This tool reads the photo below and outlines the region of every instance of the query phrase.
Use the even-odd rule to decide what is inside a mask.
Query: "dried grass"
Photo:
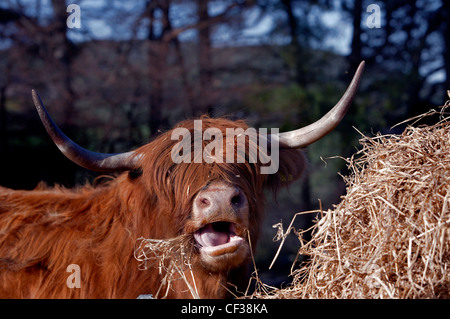
[[[312,240],[307,243],[301,242],[299,254],[310,256],[308,263],[292,271],[293,284],[285,289],[272,289],[267,293],[259,289],[252,297],[266,298],[450,298],[450,117],[445,117],[444,109],[448,106],[448,101],[441,111],[439,123],[431,126],[407,127],[402,135],[378,135],[371,138],[363,136],[361,140],[362,149],[347,160],[351,175],[344,178],[347,185],[347,193],[333,210],[320,213],[324,216],[314,226]],[[440,112],[428,112],[425,116]],[[419,121],[422,116],[410,120]]]
[[[164,276],[154,298],[165,298],[170,290],[174,280],[183,280],[186,284],[193,298],[200,299],[192,270],[191,260],[193,255],[194,245],[192,241],[192,236],[188,234],[179,236],[174,238],[161,240],[140,238],[136,240],[134,256],[140,262],[139,267],[140,270],[146,270],[150,268],[158,268],[160,274]],[[187,275],[190,275],[191,280],[188,280]]]

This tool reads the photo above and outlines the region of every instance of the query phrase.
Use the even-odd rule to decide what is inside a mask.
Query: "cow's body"
[[[138,272],[132,253],[124,254],[133,251],[134,238],[130,237],[134,226],[131,214],[127,216],[125,203],[127,192],[119,191],[122,176],[103,187],[97,188],[86,187],[76,191],[60,189],[42,189],[31,191],[10,191],[2,189],[0,193],[0,297],[16,298],[117,297],[137,297],[136,293],[148,283],[148,273]],[[79,264],[81,272],[81,288],[69,288],[66,281],[70,274],[66,270],[70,264]],[[135,285],[128,285],[131,280]]]

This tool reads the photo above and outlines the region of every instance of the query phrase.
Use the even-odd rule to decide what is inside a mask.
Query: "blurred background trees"
[[[41,179],[51,185],[56,183],[71,186],[93,181],[97,174],[79,168],[64,158],[48,138],[35,112],[30,93],[32,88],[37,89],[55,120],[68,135],[85,147],[100,152],[122,152],[144,144],[182,119],[205,114],[247,119],[252,127],[276,127],[283,131],[306,125],[318,119],[339,100],[360,61],[366,59],[366,70],[356,101],[342,124],[330,135],[308,148],[307,155],[310,164],[306,177],[278,196],[278,204],[268,198],[267,222],[257,263],[265,271],[279,244],[271,242],[274,232],[270,226],[282,220],[287,226],[295,212],[319,208],[319,198],[325,210],[338,202],[346,188],[339,173],[346,174],[345,160],[327,158],[335,156],[349,157],[356,149],[360,135],[352,126],[369,135],[379,131],[389,133],[394,124],[445,103],[450,85],[450,2],[435,0],[398,1],[332,0],[157,0],[119,1],[5,0],[0,3],[0,161],[3,168],[0,174],[0,185],[20,189],[33,189]],[[291,246],[285,246],[274,271],[268,273],[269,282],[288,281],[289,270],[298,249],[298,241],[292,237]],[[67,6],[73,3],[80,7],[81,28],[73,28],[67,24]],[[310,218],[297,222],[296,228],[309,226]]]

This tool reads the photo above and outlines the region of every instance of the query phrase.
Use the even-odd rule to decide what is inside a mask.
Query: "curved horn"
[[[136,155],[133,151],[124,153],[113,154],[109,154],[93,152],[83,148],[74,142],[61,131],[51,118],[43,104],[43,103],[36,91],[32,89],[32,95],[35,106],[44,125],[48,133],[56,145],[65,156],[75,163],[87,169],[100,172],[115,172],[135,169],[137,159]]]
[[[366,62],[362,61],[359,66],[349,86],[344,94],[337,104],[325,115],[317,121],[305,127],[295,130],[287,132],[279,133],[279,139],[280,147],[285,148],[303,148],[322,138],[334,129],[342,120],[350,106],[353,100],[359,85],[364,68]]]

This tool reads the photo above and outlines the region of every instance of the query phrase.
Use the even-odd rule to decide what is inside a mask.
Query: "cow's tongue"
[[[228,243],[230,240],[230,235],[234,235],[230,231],[230,223],[220,222],[216,223],[208,224],[193,234],[199,244],[204,247],[217,246]]]

